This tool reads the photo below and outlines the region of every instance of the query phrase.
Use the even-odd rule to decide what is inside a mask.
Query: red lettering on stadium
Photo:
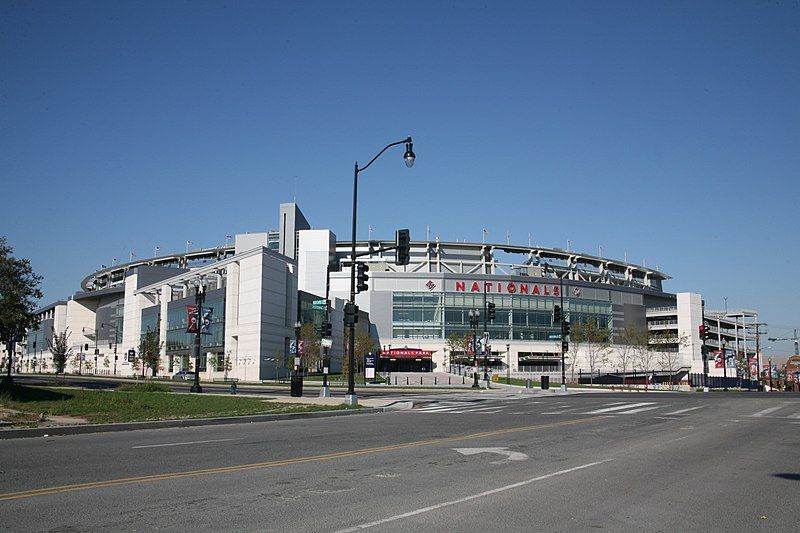
[[[479,282],[455,281],[455,292],[466,292],[479,293],[483,291],[487,293],[524,294],[551,296],[557,297],[560,296],[559,285],[537,284],[521,283],[509,282],[505,283],[483,282],[483,288]],[[467,283],[470,283],[469,290],[467,290]]]

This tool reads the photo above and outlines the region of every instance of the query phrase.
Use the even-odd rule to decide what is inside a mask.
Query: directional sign
[[[490,464],[501,464],[507,461],[521,461],[529,459],[526,454],[519,452],[511,451],[506,447],[486,447],[484,448],[453,448],[453,450],[466,456],[484,453],[492,453],[506,456],[504,460],[490,462]]]
[[[323,299],[317,299],[319,300],[314,300],[312,303],[312,309],[315,310],[323,310],[327,309],[327,300]]]

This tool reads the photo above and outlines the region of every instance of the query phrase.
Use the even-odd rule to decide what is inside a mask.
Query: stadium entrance
[[[379,363],[379,371],[386,372],[432,372],[433,368],[432,359],[432,351],[404,348],[406,349],[392,349],[381,353]]]

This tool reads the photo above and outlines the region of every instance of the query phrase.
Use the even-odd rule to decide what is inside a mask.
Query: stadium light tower
[[[388,144],[364,166],[360,168],[356,160],[354,167],[353,204],[352,217],[351,263],[350,274],[350,307],[355,313],[357,319],[357,310],[355,306],[356,284],[356,242],[358,174],[365,170],[388,149],[396,145],[405,144],[406,148],[403,158],[406,165],[409,169],[414,165],[415,159],[412,139],[409,135],[406,139]],[[349,357],[348,362],[348,387],[346,395],[346,405],[357,406],[357,396],[355,392],[354,360],[355,356],[355,318],[346,322],[349,331],[348,348]]]

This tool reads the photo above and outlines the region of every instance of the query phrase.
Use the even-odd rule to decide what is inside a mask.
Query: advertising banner
[[[187,333],[197,333],[199,328],[197,312],[197,305],[186,305],[187,315]]]
[[[186,305],[187,313],[187,333],[198,333],[198,329],[201,334],[211,334],[211,328],[213,317],[213,308],[209,307],[202,307],[202,319],[198,321],[197,305]]]

